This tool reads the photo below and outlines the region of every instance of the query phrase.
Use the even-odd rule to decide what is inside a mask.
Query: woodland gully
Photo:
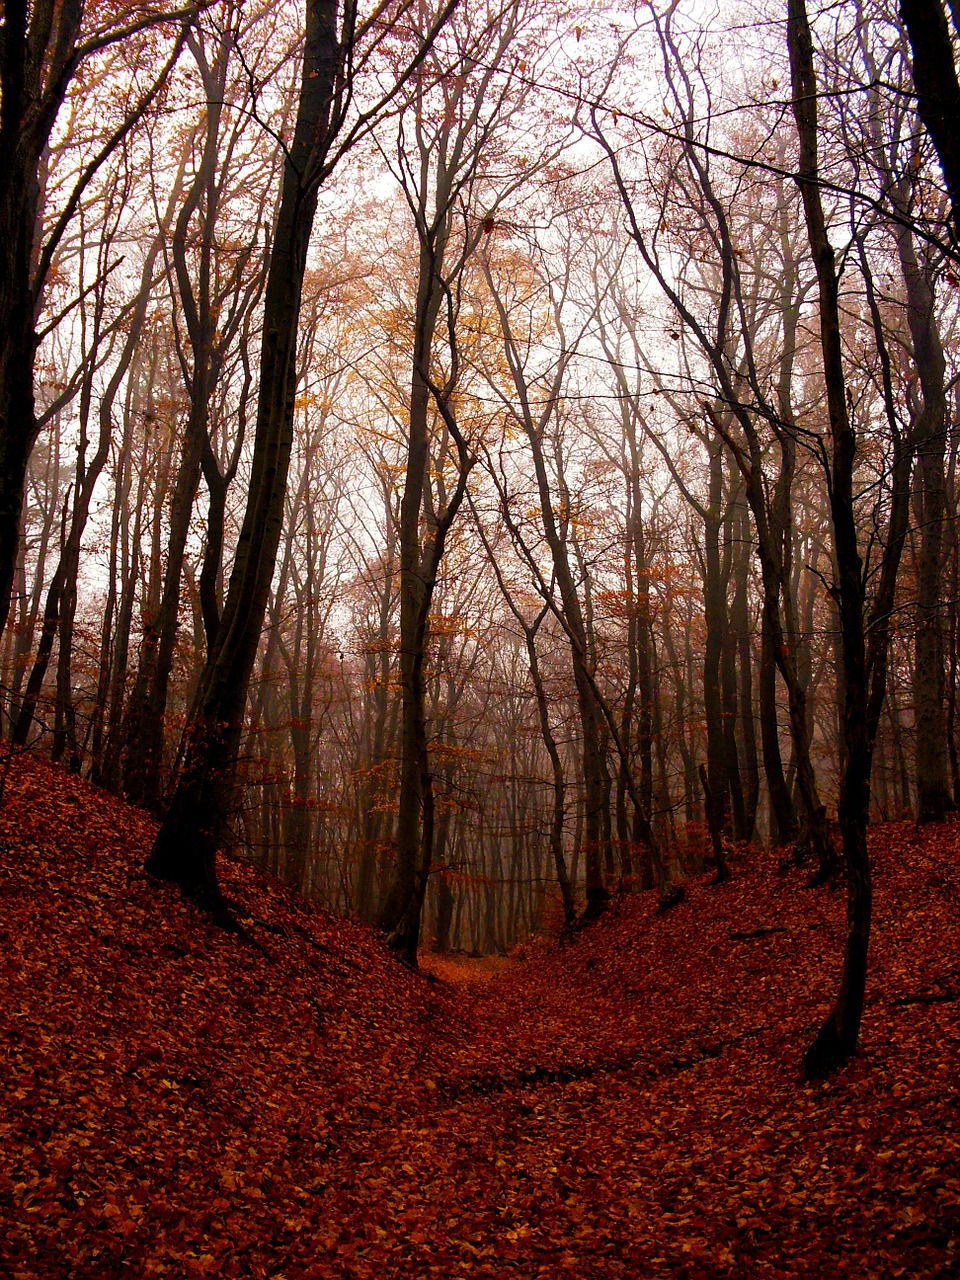
[[[0,131],[0,565],[3,726],[14,751],[31,745],[163,818],[147,867],[236,928],[217,880],[217,851],[238,849],[314,899],[378,925],[411,966],[421,945],[491,952],[540,927],[574,927],[602,914],[612,893],[655,886],[665,909],[711,857],[722,879],[731,842],[793,846],[817,880],[845,880],[849,919],[835,1003],[804,1059],[807,1075],[824,1075],[855,1049],[863,1004],[871,917],[870,816],[945,820],[958,799],[958,344],[960,149],[956,11],[937,0],[836,4],[583,6],[534,0],[395,3],[360,11],[328,0],[171,6],[54,4],[4,7]]]

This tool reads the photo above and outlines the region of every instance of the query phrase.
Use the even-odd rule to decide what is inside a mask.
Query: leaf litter
[[[843,889],[804,890],[802,871],[778,872],[775,853],[754,853],[734,861],[735,880],[718,888],[696,879],[683,905],[662,916],[649,895],[630,896],[568,946],[536,940],[504,962],[424,958],[421,975],[402,969],[371,930],[306,904],[248,865],[225,861],[222,880],[252,942],[221,931],[141,868],[155,830],[149,816],[27,755],[11,762],[0,824],[0,1274],[19,1280],[113,1280],[122,1277],[255,1277],[273,1280],[402,1277],[527,1277],[956,1276],[960,1271],[960,828],[883,825],[871,830],[876,900],[870,976],[860,1056],[828,1082],[799,1084],[800,1053],[820,1022],[837,979],[844,917]]]

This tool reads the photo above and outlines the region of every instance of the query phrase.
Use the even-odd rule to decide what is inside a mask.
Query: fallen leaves
[[[153,832],[148,818],[29,757],[14,763],[0,820],[0,1057],[0,1273],[22,1280],[119,1280],[120,1276],[327,1277],[572,1277],[955,1274],[960,1266],[960,1036],[950,1003],[904,998],[950,991],[956,980],[958,831],[887,827],[873,833],[878,902],[862,1056],[829,1082],[799,1086],[798,1059],[835,983],[843,921],[842,894],[801,889],[801,873],[777,877],[773,856],[756,855],[722,888],[696,883],[678,910],[658,917],[654,899],[640,895],[565,948],[534,943],[525,962],[429,963],[439,983],[404,972],[369,931],[301,904],[250,868],[227,866],[224,878],[262,952],[218,930],[139,869]]]

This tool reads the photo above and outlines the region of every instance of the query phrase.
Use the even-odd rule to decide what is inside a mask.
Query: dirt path
[[[806,1087],[797,1080],[800,1055],[819,1018],[841,943],[841,895],[804,893],[796,881],[747,872],[721,894],[697,885],[687,910],[659,919],[639,901],[562,952],[534,949],[529,963],[455,968],[445,975],[456,998],[425,1061],[431,1086],[429,1106],[405,1137],[416,1156],[410,1193],[425,1224],[420,1265],[424,1274],[504,1276],[955,1276],[960,1270],[960,1041],[955,1016],[956,974],[929,938],[960,937],[954,910],[957,832],[920,842],[904,829],[892,829],[877,849],[878,895],[873,979],[861,1057],[832,1082]]]

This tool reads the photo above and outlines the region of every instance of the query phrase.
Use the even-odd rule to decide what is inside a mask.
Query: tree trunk
[[[720,538],[722,525],[723,469],[723,444],[717,436],[709,444],[709,497],[704,522],[703,586],[706,632],[703,663],[703,696],[707,733],[707,771],[715,821],[723,831],[727,831],[729,812],[729,778],[721,684],[721,666],[726,626],[726,583],[723,578]]]
[[[918,261],[910,227],[903,225],[898,230],[898,250],[907,292],[907,313],[922,401],[913,429],[913,443],[916,450],[919,516],[914,684],[916,748],[917,821],[921,823],[941,821],[954,808],[950,784],[944,701],[944,648],[940,590],[943,565],[946,512],[946,484],[944,471],[947,429],[946,364],[936,318],[934,285],[930,267]]]
[[[248,500],[216,645],[204,668],[187,729],[183,766],[147,866],[151,873],[172,881],[221,919],[228,920],[216,877],[216,853],[228,817],[245,704],[274,570],[281,529],[295,406],[297,325],[307,252],[326,155],[338,127],[336,95],[345,49],[338,40],[336,0],[309,0],[307,6],[304,59],[295,132],[284,166],[282,194],[266,290],[256,431]]]
[[[761,625],[761,652],[759,674],[759,704],[762,754],[769,801],[770,843],[775,846],[787,843],[796,833],[796,817],[791,794],[784,775],[780,745],[777,707],[776,662],[774,651],[776,640],[775,630],[769,624],[767,611],[764,607]]]
[[[820,337],[831,440],[830,504],[838,582],[834,591],[839,613],[844,681],[842,727],[845,751],[839,789],[838,812],[847,872],[847,932],[838,994],[831,1011],[802,1059],[807,1078],[826,1075],[855,1053],[864,1003],[872,902],[871,871],[866,838],[872,746],[867,725],[867,677],[864,635],[864,591],[854,509],[854,468],[856,460],[856,438],[848,413],[842,358],[838,281],[834,253],[827,234],[818,182],[817,85],[814,71],[813,48],[804,0],[788,0],[788,42],[792,79],[793,107],[801,149],[798,173],[810,248],[817,274],[820,308]]]
[[[960,84],[954,59],[954,45],[941,0],[900,0],[900,13],[906,27],[912,53],[913,75],[919,114],[934,144],[946,182],[953,215],[953,237],[956,244],[960,244],[960,132],[956,126],[960,116]]]
[[[716,809],[716,804],[710,788],[707,771],[702,763],[699,767],[699,776],[704,797],[704,805],[711,842],[715,871],[714,884],[720,884],[731,878],[723,847],[723,833]]]
[[[553,804],[549,841],[550,854],[561,895],[565,926],[569,929],[573,925],[576,915],[575,904],[563,848],[563,835],[566,813],[564,772],[558,746],[550,724],[547,699],[540,671],[535,642],[535,628],[528,628],[526,632],[526,643],[531,675],[536,698],[541,735],[551,763]]]
[[[747,506],[741,499],[736,505],[736,522],[734,568],[734,592],[731,610],[731,627],[736,640],[739,675],[739,721],[745,779],[743,802],[743,830],[740,838],[749,841],[754,838],[760,791],[760,774],[754,713],[752,628],[748,604],[750,541],[750,518]]]
[[[391,935],[392,944],[405,962],[415,968],[422,908],[431,858],[433,798],[427,747],[424,671],[434,579],[425,571],[432,548],[422,546],[420,526],[429,457],[430,368],[434,335],[443,299],[443,283],[438,274],[446,244],[446,226],[433,242],[424,237],[421,241],[405,480],[399,521],[401,736],[396,875],[381,912],[380,925]]]

